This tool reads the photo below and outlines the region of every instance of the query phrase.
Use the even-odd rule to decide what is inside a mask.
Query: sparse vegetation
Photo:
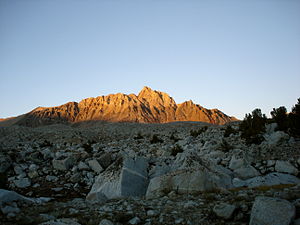
[[[287,131],[288,127],[288,117],[286,108],[283,106],[282,106],[278,108],[273,108],[273,112],[272,110],[271,113],[270,113],[272,117],[271,121],[277,123],[278,127],[277,126],[277,130],[286,131]]]
[[[136,140],[139,140],[144,138],[141,133],[142,132],[138,132],[136,136],[134,136],[135,141]]]
[[[260,144],[264,139],[262,135],[265,131],[265,125],[268,123],[272,123],[274,122],[278,124],[277,130],[285,132],[292,136],[299,137],[300,135],[300,97],[297,103],[293,107],[291,112],[287,114],[287,109],[283,106],[278,108],[274,108],[270,113],[272,118],[268,120],[264,114],[262,114],[260,109],[255,109],[251,114],[247,114],[242,122],[239,127],[239,130],[242,132],[241,137],[246,140],[246,144]],[[225,138],[225,133],[224,136]]]
[[[223,138],[220,146],[220,150],[224,151],[222,152],[228,152],[231,148],[232,150],[232,146],[224,139]]]
[[[209,127],[205,126],[201,128],[200,128],[197,130],[190,130],[190,135],[194,137],[196,137],[205,132],[208,128]]]
[[[50,147],[53,145],[47,140],[43,140],[45,141],[41,143],[40,146],[41,148],[46,147]]]
[[[153,134],[151,139],[150,142],[152,144],[159,143],[163,143],[163,140],[158,137],[158,135],[154,134]]]
[[[232,134],[236,134],[238,132],[233,128],[231,127],[233,126],[228,125],[228,127],[227,125],[224,133],[224,137],[228,137]]]
[[[289,132],[292,136],[296,136],[299,137],[300,135],[300,98],[298,98],[298,101],[292,109],[292,111],[288,116],[288,117],[289,123],[288,121],[289,127]]]
[[[254,144],[259,144],[264,140],[263,135],[265,131],[265,127],[267,120],[266,115],[261,113],[261,109],[256,109],[251,113],[253,114],[246,114],[245,118],[244,119],[240,125],[239,128],[241,132],[241,137],[246,140],[247,145]]]
[[[170,137],[170,141],[171,140],[175,142],[179,141],[181,139],[177,137],[174,132],[173,132]]]
[[[91,141],[89,141],[85,143],[81,146],[85,149],[86,152],[91,153],[93,151],[92,144],[95,144],[95,142]]]
[[[171,150],[171,154],[172,156],[176,156],[178,153],[182,153],[183,151],[183,149],[180,145],[176,144]]]
[[[7,175],[4,173],[0,173],[0,188],[3,189],[7,188]]]

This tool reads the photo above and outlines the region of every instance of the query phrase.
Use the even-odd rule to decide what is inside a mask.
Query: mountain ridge
[[[137,95],[133,94],[122,94],[124,93],[111,94],[104,96],[92,97],[84,99],[78,102],[69,102],[59,106],[49,107],[38,107],[25,114],[13,124],[34,127],[42,125],[47,125],[57,123],[72,123],[95,120],[113,122],[126,122],[149,123],[164,123],[182,121],[194,121],[205,122],[213,124],[224,124],[232,121],[236,121],[237,119],[229,116],[217,109],[207,109],[195,103],[191,100],[177,104],[174,99],[165,92],[157,91],[145,86]]]

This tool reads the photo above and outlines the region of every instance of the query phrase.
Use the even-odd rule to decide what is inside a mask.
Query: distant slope
[[[7,118],[1,119],[0,120],[0,127],[6,127],[16,124],[22,119],[23,119],[25,115],[19,115],[21,116]]]
[[[16,119],[7,119],[6,123],[14,124],[33,127],[57,123],[69,123],[89,121],[129,122],[148,123],[163,123],[181,121],[196,121],[205,122],[213,124],[225,124],[225,123],[238,120],[236,118],[228,116],[219,110],[215,109],[210,110],[203,107],[190,101],[178,104],[168,94],[159,91],[155,91],[148,87],[144,87],[138,95],[132,94],[128,95],[120,93],[116,94],[112,94],[105,96],[101,96],[94,98],[88,98],[78,102],[70,102],[60,106],[54,107],[40,107]],[[0,126],[5,122],[5,121],[1,121]]]

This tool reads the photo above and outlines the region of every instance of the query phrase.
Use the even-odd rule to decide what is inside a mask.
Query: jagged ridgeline
[[[132,94],[127,95],[121,93],[84,99],[78,103],[76,102],[70,102],[60,106],[54,107],[39,107],[28,113],[18,117],[9,119],[11,124],[16,124],[26,126],[35,126],[59,123],[70,123],[88,121],[130,122],[147,123],[164,123],[180,121],[194,121],[205,122],[213,124],[224,124],[238,119],[227,115],[217,109],[207,109],[191,101],[187,101],[178,105],[171,96],[163,92],[153,90],[148,87],[144,87],[138,95]],[[4,121],[1,123],[8,123],[8,121]]]

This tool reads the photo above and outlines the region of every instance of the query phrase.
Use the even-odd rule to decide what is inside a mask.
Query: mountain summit
[[[203,107],[190,101],[187,101],[177,105],[173,98],[166,93],[154,90],[148,87],[144,87],[138,95],[132,94],[127,95],[120,93],[84,99],[78,103],[76,102],[70,102],[60,106],[54,107],[39,107],[28,113],[21,116],[14,124],[29,126],[35,126],[59,123],[70,123],[86,121],[96,121],[125,122],[152,123],[163,123],[181,121],[197,121],[215,124],[224,124],[228,122],[235,121],[236,119],[225,114],[217,109],[210,110]]]

